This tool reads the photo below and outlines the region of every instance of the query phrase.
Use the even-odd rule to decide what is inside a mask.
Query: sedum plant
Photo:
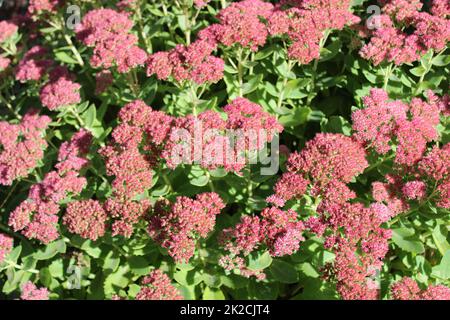
[[[26,6],[1,11],[0,43],[0,298],[31,300],[60,299],[164,300],[193,299],[268,299],[425,300],[450,300],[450,122],[449,73],[450,8],[447,0],[285,0],[279,1],[257,0],[118,0],[30,0]]]

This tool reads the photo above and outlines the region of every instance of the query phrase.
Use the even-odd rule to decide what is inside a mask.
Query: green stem
[[[11,232],[7,226],[0,222],[0,230],[4,230],[2,231],[9,233]]]
[[[82,66],[84,66],[84,62],[80,54],[75,46],[72,41],[69,35],[66,33],[65,28],[65,23],[63,19],[59,20],[55,22],[50,20],[47,21],[50,25],[59,30],[63,33],[63,37],[70,49],[74,55],[78,63]]]
[[[197,107],[199,100],[197,93],[197,89],[194,84],[189,84],[189,91],[193,108],[193,112],[194,116],[197,116]]]
[[[191,28],[192,28],[191,24],[189,8],[187,1],[184,1],[182,6],[183,10],[183,13],[186,25],[186,30],[185,34],[186,40],[186,45],[190,45],[191,41],[191,32],[192,32]]]
[[[394,158],[395,156],[395,154],[392,154],[387,157],[382,159],[381,161],[377,162],[372,165],[371,165],[364,170],[364,173],[367,173],[376,168],[385,162]]]
[[[311,87],[310,92],[307,99],[307,105],[309,105],[312,101],[315,95],[314,96],[315,87],[315,83],[317,75],[317,70],[320,57],[314,60],[314,61],[311,79]],[[321,50],[324,46],[331,32],[332,31],[328,29],[324,31],[324,34],[319,44],[319,53]]]
[[[134,68],[127,73],[127,77],[129,81],[129,85],[131,90],[132,90],[134,96],[137,97],[138,97],[140,89],[140,88],[137,76],[136,71]]]
[[[238,50],[238,63],[237,67],[238,75],[238,89],[239,97],[242,97],[243,95],[242,86],[243,88],[243,49],[241,46]]]
[[[16,188],[18,184],[18,182],[15,182],[12,188],[11,187],[7,195],[0,206],[0,208],[4,208],[3,207],[6,203]],[[0,226],[1,228],[1,223]]]
[[[214,192],[215,192],[215,189],[213,181],[212,181],[210,173],[207,171],[206,170],[206,175],[208,178],[208,186],[209,186],[211,191]]]
[[[139,33],[145,48],[145,50],[149,53],[151,53],[153,51],[151,41],[149,42],[151,43],[148,42],[146,36],[145,38],[144,30],[142,14],[141,7],[141,2],[140,2],[136,4],[136,13],[138,21]]]
[[[112,246],[121,254],[126,257],[128,257],[128,253],[123,249],[118,246],[118,245],[113,242],[112,241]]]
[[[0,46],[1,49],[5,51],[8,55],[14,57],[16,54],[16,52],[13,52],[15,51],[9,48],[4,46]]]
[[[84,122],[80,117],[74,108],[76,107],[72,106],[70,108],[69,106],[69,111],[75,118],[79,123],[80,127],[85,127],[85,123]]]
[[[11,104],[5,99],[1,93],[0,94],[0,101],[4,104],[5,104],[8,109],[14,116],[16,118],[19,120],[21,120],[21,115],[16,112]]]
[[[277,108],[279,109],[282,105],[284,99],[285,91],[286,86],[289,79],[286,77],[284,77],[282,87],[282,89],[279,96],[277,104]],[[292,68],[295,64],[296,63],[291,60],[288,60],[288,73],[290,73],[292,69]]]
[[[167,175],[163,172],[161,172],[161,176],[166,184],[169,188],[170,192],[173,192],[174,190],[170,181]]]
[[[35,269],[27,269],[29,270],[24,269],[22,265],[19,265],[16,263],[7,259],[5,259],[4,262],[5,263],[10,267],[14,267],[16,269],[22,270],[26,272],[29,272],[35,274],[39,274],[39,271]]]

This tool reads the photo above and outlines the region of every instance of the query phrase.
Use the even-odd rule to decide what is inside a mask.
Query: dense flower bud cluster
[[[45,288],[37,288],[35,284],[34,285],[31,281],[27,281],[22,287],[22,289],[20,299],[23,300],[49,300],[49,291]]]
[[[418,170],[423,179],[429,180],[431,186],[436,186],[436,192],[437,196],[436,201],[436,206],[448,209],[450,208],[450,144],[448,143],[441,148],[435,147],[426,155],[422,158],[418,164]]]
[[[140,290],[136,296],[136,300],[182,300],[183,298],[180,294],[177,288],[172,285],[170,280],[168,276],[158,269],[153,271],[141,281],[142,286]]]
[[[374,207],[366,208],[360,203],[352,204],[346,203],[331,210],[320,216],[320,220],[324,223],[330,233],[325,240],[325,246],[333,251],[336,256],[335,261],[331,270],[331,274],[336,282],[337,290],[343,299],[378,299],[378,289],[374,282],[374,278],[380,270],[382,266],[384,258],[388,250],[388,241],[391,237],[391,231],[380,227],[383,222],[383,217],[380,213],[380,207]]]
[[[167,52],[158,52],[148,57],[147,64],[147,75],[150,76],[156,74],[157,78],[165,80],[172,78],[176,81],[181,83],[187,80],[190,80],[197,84],[212,83],[216,83],[223,77],[224,65],[224,61],[211,55],[215,46],[206,41],[198,40],[188,46],[178,45],[173,49]]]
[[[147,57],[146,52],[137,46],[138,38],[134,34],[130,33],[133,23],[129,18],[127,12],[120,12],[110,9],[97,9],[88,12],[83,18],[81,24],[77,25],[76,30],[78,38],[86,45],[94,48],[91,64],[94,67],[108,69],[116,65],[118,72],[125,73],[138,66],[143,65]]]
[[[46,73],[47,69],[53,65],[53,61],[47,57],[48,50],[42,46],[36,45],[28,50],[20,61],[17,67],[16,74],[16,80],[23,82],[32,80],[37,81],[41,79]]]
[[[418,0],[411,1],[401,0],[392,0],[390,1],[384,1],[385,5],[382,9],[383,14],[374,18],[377,26],[372,30],[370,41],[361,49],[360,53],[363,58],[371,60],[376,65],[385,62],[392,62],[397,65],[414,62],[431,49],[437,52],[443,50],[450,39],[450,25],[449,20],[445,17],[448,12],[448,6],[441,1],[433,1],[433,5],[430,13],[421,10],[423,6],[422,2]],[[410,29],[412,32],[406,32],[405,29]]]
[[[355,111],[352,115],[355,138],[381,154],[385,154],[391,150],[393,144],[397,144],[395,163],[410,166],[416,164],[421,158],[426,149],[427,142],[435,140],[439,137],[436,127],[440,121],[440,115],[441,109],[438,103],[433,98],[429,98],[430,102],[426,102],[418,98],[413,98],[409,105],[399,100],[394,101],[390,101],[386,92],[381,89],[372,89],[369,96],[364,98],[364,104],[366,108]]]
[[[197,239],[207,237],[208,233],[212,231],[215,225],[216,217],[225,206],[225,205],[217,193],[204,193],[197,195],[194,200],[183,196],[177,198],[174,203],[164,200],[158,201],[153,208],[153,213],[150,218],[148,230],[150,236],[164,248],[166,248],[175,261],[180,262],[186,262],[193,256]]]
[[[228,253],[227,255],[222,257],[219,263],[227,270],[238,270],[241,275],[248,277],[255,276],[259,279],[263,279],[265,274],[258,272],[252,272],[246,268],[243,257],[247,256],[262,245],[268,249],[271,256],[276,257],[287,255],[291,255],[297,251],[300,246],[300,242],[304,240],[302,233],[305,227],[302,221],[298,220],[297,213],[291,209],[284,211],[274,207],[267,207],[261,213],[261,217],[257,216],[243,216],[240,222],[232,228],[224,229],[219,239],[221,244]]]
[[[110,144],[100,149],[100,153],[105,159],[107,174],[114,177],[112,184],[114,194],[105,202],[105,209],[109,216],[113,218],[112,229],[114,235],[118,234],[130,237],[133,232],[133,227],[148,210],[151,204],[146,200],[137,201],[132,199],[152,186],[152,168],[158,155],[156,148],[152,143],[162,143],[170,127],[171,117],[166,115],[161,112],[153,110],[142,101],[137,100],[124,106],[119,113],[120,124],[111,132],[113,139]],[[148,140],[153,142],[144,145]]]
[[[365,155],[366,153],[363,147],[357,142],[353,138],[338,134],[321,133],[307,143],[305,147],[300,153],[296,152],[290,154],[287,165],[288,171],[278,181],[275,186],[275,193],[266,200],[279,206],[284,206],[285,202],[293,198],[301,197],[305,192],[308,184],[311,184],[311,190],[314,195],[322,195],[326,201],[331,196],[334,203],[337,197],[342,198],[344,202],[351,197],[351,193],[345,184],[351,181],[354,177],[363,172],[368,165]]]
[[[265,44],[268,34],[266,24],[260,19],[268,19],[272,13],[273,5],[269,3],[259,0],[246,0],[233,3],[219,12],[218,17],[220,23],[210,26],[202,37],[207,38],[210,42],[214,40],[226,46],[232,46],[236,44],[243,47],[249,48],[254,52],[261,46]]]
[[[0,185],[11,185],[14,180],[26,177],[38,164],[39,161],[43,158],[47,143],[44,137],[45,131],[52,120],[46,116],[39,116],[35,110],[31,110],[24,116],[19,124],[11,124],[5,121],[0,122],[0,130],[2,133],[0,137]]]
[[[393,299],[398,300],[450,300],[450,288],[446,287],[442,285],[431,285],[427,288],[425,290],[421,290],[417,282],[410,278],[406,277],[391,285],[391,295]]]
[[[347,299],[450,300],[450,289],[446,278],[450,195],[450,111],[449,80],[450,1],[446,0],[390,0],[368,1],[334,0],[190,0],[164,1],[128,0],[104,1],[20,0],[11,13],[1,10],[0,33],[0,147],[0,275],[3,296],[28,300],[98,298],[117,300],[175,300],[184,298],[283,299],[338,298]],[[8,10],[15,1],[5,0]]]
[[[87,200],[75,201],[68,204],[66,212],[63,218],[63,224],[67,226],[68,230],[72,233],[77,234],[84,238],[93,240],[94,241],[103,236],[105,232],[107,215],[99,202],[91,199]]]
[[[10,21],[4,20],[2,21],[0,21],[0,43],[1,43],[5,42],[17,32],[18,28],[18,26],[14,23]]]
[[[9,219],[9,225],[16,231],[21,231],[24,236],[30,239],[36,239],[44,243],[48,243],[59,238],[58,223],[58,214],[60,210],[60,202],[71,195],[76,195],[80,193],[86,184],[86,179],[79,176],[79,170],[89,162],[84,158],[88,150],[91,143],[91,134],[82,129],[72,137],[70,141],[61,145],[58,157],[58,164],[55,165],[56,170],[47,173],[43,180],[31,187],[27,199],[20,204],[15,210],[11,212]]]
[[[11,251],[13,247],[13,238],[10,237],[0,233],[0,264],[4,261],[6,257]]]
[[[337,29],[343,29],[346,25],[350,25],[359,22],[360,19],[349,11],[350,1],[335,0],[333,1],[311,0],[303,1],[282,1],[281,5],[277,7],[269,18],[269,30],[271,35],[286,35],[292,43],[288,50],[289,58],[297,60],[302,64],[307,64],[320,56],[320,46],[323,45],[324,32],[328,30]],[[284,4],[289,4],[288,9],[284,9]]]
[[[50,110],[54,110],[66,106],[79,103],[81,99],[79,92],[81,85],[72,81],[72,77],[66,67],[56,66],[54,61],[48,58],[48,50],[41,46],[35,46],[26,52],[24,56],[17,66],[16,75],[16,80],[23,82],[34,80],[35,81],[43,80],[44,76],[48,73],[49,79],[41,89],[40,94],[40,98],[42,105],[46,107]]]

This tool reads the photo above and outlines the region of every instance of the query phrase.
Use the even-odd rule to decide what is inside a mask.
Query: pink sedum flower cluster
[[[112,184],[114,194],[105,202],[105,208],[108,214],[114,220],[112,224],[113,236],[118,234],[129,237],[133,234],[133,226],[144,216],[151,204],[146,200],[135,201],[134,198],[152,186],[152,169],[160,152],[157,145],[162,143],[170,129],[171,117],[159,111],[155,111],[139,99],[124,106],[119,113],[120,124],[112,131],[113,140],[99,151],[105,160],[107,174],[114,177]]]
[[[174,169],[180,165],[200,164],[203,168],[212,170],[221,167],[228,171],[240,172],[246,165],[246,152],[260,150],[266,142],[272,141],[274,135],[282,132],[283,128],[276,118],[263,111],[262,107],[243,98],[238,98],[223,108],[228,120],[223,120],[220,113],[213,111],[206,111],[196,116],[190,115],[183,117],[174,118],[160,111],[154,111],[142,101],[137,100],[124,106],[118,115],[122,122],[112,132],[113,142],[99,151],[106,158],[107,173],[116,177],[113,186],[118,197],[131,198],[149,188],[151,184],[151,169],[157,165],[161,159],[165,160],[168,167]]]
[[[44,136],[46,130],[51,120],[48,116],[39,116],[36,111],[29,111],[22,119],[20,124],[11,124],[5,121],[0,122],[0,131],[3,133],[0,137],[0,185],[11,185],[14,180],[26,177],[37,166],[39,161],[43,158],[47,143]]]
[[[190,164],[199,163],[201,167],[211,170],[222,166],[226,171],[240,172],[245,166],[248,153],[262,149],[266,143],[272,141],[274,135],[282,132],[283,128],[276,118],[263,110],[261,106],[243,98],[237,98],[223,108],[228,120],[223,120],[219,112],[206,111],[196,116],[189,115],[185,117],[175,119],[166,144],[161,156],[165,159],[168,167],[173,169],[182,164]],[[183,144],[187,142],[190,148],[185,148]]]
[[[20,299],[23,300],[49,300],[49,291],[45,288],[37,288],[35,284],[34,284],[30,281],[28,281],[22,286]]]
[[[317,209],[318,216],[311,216],[304,224],[309,231],[325,238],[324,246],[335,253],[336,257],[333,265],[328,265],[323,271],[325,277],[334,279],[339,293],[343,299],[374,299],[378,298],[378,291],[374,287],[372,278],[382,266],[382,261],[388,250],[388,241],[391,236],[390,232],[380,226],[391,217],[388,208],[379,204],[374,205],[368,208],[359,203],[349,203],[357,195],[346,185],[367,168],[366,153],[362,145],[352,137],[348,137],[341,134],[320,133],[313,139],[308,141],[300,153],[296,152],[290,154],[287,165],[288,172],[284,173],[275,185],[275,193],[266,200],[278,206],[284,206],[286,201],[301,198],[307,191],[312,196],[320,199]]]
[[[98,68],[108,69],[116,66],[119,73],[126,73],[139,65],[143,65],[147,57],[146,52],[137,46],[138,38],[130,32],[134,24],[129,18],[129,14],[125,12],[120,12],[110,9],[96,9],[88,12],[83,18],[81,24],[77,25],[76,30],[78,39],[88,46],[93,47],[93,55],[90,62],[93,67]]]
[[[73,82],[72,77],[66,67],[58,66],[51,60],[47,58],[48,50],[41,46],[34,46],[27,52],[17,66],[16,75],[16,79],[22,82],[43,80],[44,76],[48,73],[49,82],[48,80],[40,91],[40,100],[43,106],[51,110],[55,110],[70,105],[79,103],[81,99],[79,92],[81,86],[77,83]]]
[[[40,94],[40,98],[42,105],[46,107],[50,110],[54,110],[72,105],[79,103],[81,99],[79,91],[81,87],[79,84],[74,82],[67,77],[61,76],[55,80],[48,83],[42,88]]]
[[[90,199],[86,200],[75,201],[68,204],[67,209],[62,221],[64,225],[68,228],[69,232],[80,235],[83,238],[94,241],[103,236],[105,232],[106,226],[107,214],[99,202],[95,200]]]
[[[182,300],[183,298],[180,294],[177,288],[172,285],[169,277],[160,270],[156,269],[144,278],[141,282],[142,285],[140,290],[136,296],[136,300]]]
[[[9,218],[9,224],[15,232],[21,231],[24,236],[30,239],[36,239],[46,244],[55,240],[59,237],[58,224],[58,214],[60,210],[60,202],[64,200],[71,195],[76,195],[80,193],[86,184],[86,179],[79,176],[79,172],[88,162],[81,158],[85,156],[91,143],[91,134],[83,129],[74,135],[69,143],[63,143],[60,148],[59,161],[56,166],[56,170],[47,173],[43,180],[30,188],[28,198],[12,211]]]
[[[424,290],[420,289],[420,288],[416,281],[408,277],[405,277],[391,286],[391,295],[393,299],[398,300],[450,300],[450,288],[446,287],[442,285],[431,285]]]
[[[370,41],[360,51],[361,56],[366,59],[370,60],[376,65],[385,62],[392,62],[398,65],[405,63],[410,63],[420,59],[421,56],[431,49],[437,52],[443,50],[450,39],[450,20],[446,19],[445,13],[448,8],[440,1],[434,1],[430,13],[421,10],[423,6],[422,2],[418,0],[411,1],[401,0],[384,1],[385,5],[382,9],[383,14],[376,18],[376,28],[372,31]],[[404,29],[412,29],[412,32],[405,33]]]
[[[0,55],[0,72],[6,69],[10,65],[11,61],[9,58],[1,57]]]
[[[346,185],[350,181],[359,174],[363,172],[368,165],[367,160],[365,158],[366,153],[362,145],[352,138],[340,134],[320,133],[313,139],[307,142],[306,146],[300,153],[296,152],[290,154],[287,165],[288,172],[283,174],[275,186],[275,193],[266,200],[282,208],[287,200],[300,198],[305,192],[309,183],[311,186],[311,191],[315,196],[320,195],[325,198],[324,206],[328,197],[333,204],[339,197],[343,202],[352,197],[351,192]]]
[[[210,192],[197,195],[194,200],[184,196],[177,197],[175,202],[171,203],[167,200],[161,200],[156,203],[153,209],[153,213],[149,221],[148,231],[151,238],[158,243],[164,248],[168,250],[170,256],[177,262],[188,262],[194,253],[196,241],[201,238],[205,238],[214,228],[216,217],[225,206],[218,194]]]
[[[283,1],[274,11],[268,20],[268,27],[271,35],[280,36],[286,35],[292,44],[288,49],[288,57],[298,61],[302,64],[307,64],[320,56],[320,47],[326,30],[342,29],[347,25],[351,25],[359,22],[359,18],[349,11],[350,1],[335,0],[331,1],[315,0],[306,0],[302,1]],[[286,4],[290,7],[283,9]]]
[[[10,21],[4,20],[2,21],[0,21],[0,43],[6,42],[6,41],[14,35],[18,30],[18,26],[14,23]]]
[[[55,12],[60,2],[60,0],[30,0],[28,8],[28,13],[32,15],[36,15],[43,12]]]
[[[421,160],[418,164],[418,170],[424,179],[430,180],[430,185],[436,186],[436,192],[437,196],[436,201],[436,205],[443,208],[450,209],[450,144],[448,143],[441,148],[435,147],[425,156]]]
[[[325,240],[325,246],[333,251],[336,256],[331,272],[336,282],[337,290],[343,298],[347,300],[362,299],[378,299],[378,291],[376,287],[372,286],[373,278],[383,265],[383,260],[389,248],[388,241],[391,237],[391,231],[381,227],[385,218],[383,215],[385,208],[378,206],[372,206],[368,208],[359,203],[352,204],[345,203],[329,209],[321,214],[319,219],[326,225],[328,235]]]
[[[143,142],[145,131],[152,130],[147,127],[155,126],[153,117],[160,114],[154,111],[141,100],[137,100],[124,106],[119,113],[120,124],[113,130],[112,135],[113,139],[111,143],[99,151],[101,155],[105,158],[106,164],[107,174],[116,177],[112,184],[114,191],[114,197],[122,199],[130,199],[150,188],[152,181],[152,162],[149,156],[140,152],[140,146]]]
[[[206,41],[198,40],[188,46],[178,45],[172,50],[164,52],[158,52],[148,57],[147,64],[147,77],[155,74],[158,79],[163,80],[173,79],[178,82],[191,81],[197,84],[214,83],[218,82],[223,77],[224,63],[222,59],[212,56],[211,54],[215,48],[215,46]]]
[[[13,247],[13,238],[6,235],[0,233],[0,264],[4,261],[7,255],[12,251]]]
[[[320,133],[316,135],[314,139],[308,141],[304,149],[299,153],[292,153],[288,160],[288,171],[302,174],[320,184],[325,184],[333,180],[340,181],[346,183],[350,182],[354,177],[363,172],[368,165],[363,147],[350,137],[339,134]]]
[[[428,103],[418,98],[413,98],[409,105],[398,100],[394,101],[390,101],[386,92],[381,89],[372,89],[369,96],[365,97],[363,101],[366,108],[353,112],[352,116],[354,133],[356,139],[381,154],[385,154],[391,150],[393,144],[397,144],[396,156],[395,162],[402,165],[412,166],[420,160],[426,149],[427,143],[438,139],[438,133],[436,128],[440,121],[440,114],[441,110],[438,103],[437,104],[431,95]]]
[[[286,211],[281,210],[275,207],[267,207],[261,213],[261,217],[255,216],[243,216],[238,224],[232,228],[224,229],[221,234],[219,241],[228,253],[227,255],[221,258],[219,264],[229,271],[237,269],[241,275],[248,277],[255,276],[259,279],[263,279],[265,277],[263,273],[255,272],[251,272],[245,266],[243,258],[259,248],[263,245],[268,249],[271,256],[278,257],[295,253],[300,248],[300,242],[304,240],[302,233],[305,228],[303,222],[299,220],[295,211],[290,209]]]
[[[47,69],[51,67],[53,63],[53,61],[47,58],[48,49],[38,45],[34,46],[28,50],[20,61],[17,67],[16,72],[16,80],[23,82],[31,81],[32,80],[37,81],[41,79],[46,73]]]
[[[443,18],[450,16],[450,3],[446,0],[433,0],[432,3],[430,11],[433,15]]]

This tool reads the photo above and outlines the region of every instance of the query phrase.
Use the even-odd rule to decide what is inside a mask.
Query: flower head
[[[31,110],[26,114],[18,125],[10,124],[7,122],[0,122],[0,127],[2,134],[0,138],[0,185],[10,185],[16,179],[25,177],[37,166],[38,162],[44,155],[44,151],[47,146],[47,142],[44,138],[44,133],[48,125],[51,121],[49,117],[45,116],[39,116],[36,111]]]
[[[13,238],[5,235],[4,234],[0,234],[0,264],[4,261],[7,255],[12,251],[13,245]]]
[[[169,277],[160,270],[156,269],[147,276],[141,281],[142,285],[141,289],[136,296],[136,300],[182,300],[183,298],[180,294],[178,290],[171,284]]]
[[[61,77],[57,80],[53,82],[50,82],[43,87],[40,93],[40,98],[42,105],[46,107],[50,110],[54,110],[71,105],[78,104],[81,100],[79,90],[81,87],[79,84]]]
[[[156,203],[149,224],[148,231],[151,237],[163,247],[167,249],[176,262],[188,262],[194,253],[196,241],[201,238],[205,238],[214,228],[216,218],[215,216],[221,212],[225,205],[220,197],[215,193],[204,193],[198,195],[194,200],[183,196],[177,197],[175,203],[171,204],[170,202],[162,200]]]
[[[21,291],[21,300],[49,300],[49,291],[45,288],[40,288],[38,289],[35,284],[34,284],[30,281],[28,281],[22,286]]]
[[[68,204],[66,212],[63,218],[63,224],[67,226],[68,230],[72,233],[77,234],[84,238],[93,240],[94,241],[103,236],[105,232],[107,215],[103,208],[98,201],[93,200],[84,200],[72,202]]]

